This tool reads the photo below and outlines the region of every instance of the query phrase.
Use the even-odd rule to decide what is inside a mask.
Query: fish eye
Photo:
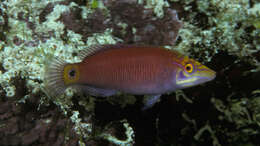
[[[189,73],[192,73],[193,71],[193,65],[189,63],[190,64],[186,64],[185,67],[185,71]]]
[[[70,78],[74,78],[76,75],[76,73],[75,69],[71,69],[68,73]]]

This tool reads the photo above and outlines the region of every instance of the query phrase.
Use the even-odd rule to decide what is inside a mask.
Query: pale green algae
[[[178,50],[184,51],[185,53],[189,53],[191,49],[197,52],[203,52],[208,53],[204,56],[204,60],[206,59],[210,62],[212,55],[217,53],[221,50],[227,51],[232,55],[243,57],[249,56],[253,53],[259,50],[259,43],[254,40],[254,44],[247,43],[242,38],[246,33],[245,28],[252,25],[251,20],[252,18],[258,20],[260,19],[259,13],[260,9],[255,8],[257,4],[252,8],[249,7],[249,0],[201,0],[197,1],[191,0],[170,0],[176,2],[180,2],[186,4],[185,10],[191,13],[184,22],[183,29],[180,30],[179,34],[182,40],[177,46]],[[208,28],[204,29],[197,26],[198,20],[194,17],[199,13],[203,13],[208,19]],[[255,30],[251,35],[253,37],[259,36],[259,30]],[[193,11],[194,5],[191,5],[191,3],[196,3],[198,11]],[[257,45],[257,49],[253,48]],[[241,25],[240,27],[237,25]]]
[[[164,14],[163,8],[168,7],[169,7],[169,3],[165,0],[138,0],[138,3],[141,4],[145,4],[144,7],[144,8],[149,9],[153,9],[153,11],[156,16],[156,17],[161,18],[165,15]]]
[[[77,134],[84,137],[84,138],[88,138],[89,136],[89,135],[85,133],[91,133],[92,131],[92,125],[91,123],[87,123],[81,122],[82,120],[83,119],[79,118],[79,112],[77,111],[73,111],[73,115],[70,118],[75,125],[74,129]],[[83,131],[84,130],[86,131]]]
[[[93,11],[83,6],[79,6],[75,3],[71,2],[68,6],[56,4],[53,11],[46,16],[46,21],[39,25],[39,17],[41,10],[51,1],[26,0],[28,1],[7,1],[1,2],[0,7],[9,16],[8,21],[9,31],[4,32],[7,37],[5,42],[0,42],[0,61],[5,71],[4,72],[0,71],[0,85],[5,90],[6,96],[10,98],[15,95],[16,89],[15,85],[12,85],[10,81],[17,76],[26,80],[26,87],[32,92],[20,99],[19,103],[25,103],[28,98],[33,98],[31,95],[40,91],[44,91],[44,84],[37,81],[38,80],[43,80],[45,64],[49,57],[56,56],[68,62],[76,62],[80,61],[79,58],[71,56],[73,52],[77,52],[91,45],[100,44],[113,44],[121,40],[112,36],[111,34],[113,30],[108,28],[102,35],[98,33],[88,37],[86,42],[82,41],[82,36],[69,30],[67,33],[68,39],[65,43],[61,38],[64,33],[64,25],[59,21],[57,21],[63,12],[69,11],[69,8],[76,6],[82,8],[83,17],[87,17]],[[51,100],[63,111],[66,116],[69,111],[73,113],[70,118],[74,124],[75,132],[83,138],[88,138],[91,132],[91,123],[82,122],[78,111],[71,111],[71,107],[73,104],[71,100],[74,92],[70,89],[68,89],[65,95]],[[18,15],[21,11],[25,15],[29,15],[28,20],[36,26],[35,32],[39,34],[49,35],[45,32],[54,32],[54,36],[47,38],[45,42],[35,40],[31,29],[28,28],[26,22],[19,20]],[[88,102],[82,100],[79,105],[84,105],[87,110],[93,111],[94,101]],[[48,104],[49,97],[42,95],[40,103],[43,104]],[[117,143],[115,136],[111,141],[109,136],[104,133],[103,138],[115,143]],[[13,42],[15,37],[23,41],[20,45],[14,45]],[[83,141],[79,141],[80,145],[84,145]],[[127,126],[127,133],[131,127]],[[3,7],[5,4],[6,8]],[[38,108],[40,108],[39,104]]]
[[[26,79],[26,87],[32,92],[25,96],[21,101],[26,102],[26,98],[31,98],[31,94],[42,91],[44,85],[35,80],[43,80],[44,64],[47,56],[55,55],[69,62],[75,62],[80,61],[77,57],[73,57],[72,53],[83,49],[89,45],[98,44],[115,43],[121,40],[112,36],[112,29],[108,28],[103,34],[97,33],[92,35],[84,42],[81,35],[68,30],[68,41],[65,43],[62,39],[64,24],[57,20],[62,12],[68,11],[70,7],[79,6],[73,2],[67,6],[57,4],[52,12],[46,16],[47,20],[43,24],[39,24],[39,13],[50,1],[27,0],[25,1],[13,0],[15,1],[5,1],[0,4],[1,8],[11,17],[8,18],[10,30],[4,33],[7,37],[6,42],[0,42],[0,60],[6,72],[0,71],[0,84],[6,92],[6,96],[10,98],[15,95],[16,86],[10,83],[11,79],[18,76],[22,78]],[[248,26],[253,25],[257,28],[250,35],[253,37],[259,37],[259,21],[260,13],[259,4],[255,4],[251,9],[249,6],[249,0],[171,0],[169,1],[182,3],[185,11],[190,13],[184,21],[184,25],[179,34],[182,39],[174,48],[188,55],[192,51],[206,53],[202,57],[205,62],[211,61],[213,55],[222,50],[228,51],[231,54],[241,58],[249,56],[253,53],[260,50],[259,40],[253,40],[253,44],[246,43],[241,37],[246,34],[245,29]],[[218,118],[227,118],[239,126],[256,121],[259,125],[259,108],[251,103],[250,105],[257,109],[253,119],[247,116],[247,111],[243,105],[249,103],[243,99],[239,101],[232,101],[235,103],[230,105],[230,109],[219,100],[212,98],[212,102],[220,112],[225,113],[225,117]],[[55,104],[63,110],[65,115],[70,111],[74,114],[70,118],[75,124],[75,131],[83,137],[88,137],[91,130],[91,123],[84,123],[79,117],[79,112],[69,110],[73,104],[71,98],[73,94],[73,90],[68,89],[66,95],[54,100]],[[36,28],[36,32],[44,34],[49,31],[54,31],[54,37],[49,38],[44,42],[36,42],[36,46],[30,45],[34,40],[31,29],[28,29],[25,22],[18,20],[18,13],[22,11],[25,15],[29,15],[29,21],[35,24]],[[160,18],[164,16],[163,12],[163,8],[168,7],[169,3],[164,0],[139,0],[140,4],[144,3],[147,9],[153,8],[156,17]],[[198,26],[195,17],[198,12],[206,15],[208,19],[208,23],[209,27],[203,29]],[[205,131],[210,131],[213,140],[213,145],[218,145],[218,140],[209,124],[201,128],[195,136],[195,139],[199,139],[201,134]],[[128,137],[126,142],[133,141],[133,129],[124,121]],[[80,101],[80,105],[85,105],[86,109],[93,110],[94,102],[92,97],[90,103],[84,100]],[[83,18],[87,18],[87,16],[94,11],[86,7],[80,6],[82,10],[82,14]],[[109,134],[103,133],[105,138],[117,144],[121,142]],[[24,41],[19,47],[13,44],[13,37],[17,37]],[[196,11],[192,11],[192,7],[191,3],[196,3],[198,7]],[[249,63],[260,65],[252,56]],[[41,96],[42,104],[45,104],[46,96]],[[254,104],[259,103],[258,99]],[[98,5],[104,7],[102,3]],[[4,4],[8,8],[3,8]],[[243,120],[241,114],[245,116]],[[128,24],[122,24],[123,27]],[[83,145],[82,141],[78,142]]]
[[[113,141],[113,143],[119,146],[132,146],[134,143],[134,132],[132,128],[128,123],[127,120],[122,120],[119,122],[121,122],[126,130],[125,135],[126,133],[126,139],[124,140],[120,140],[112,135],[108,133],[102,133],[101,136],[104,137],[110,141]]]

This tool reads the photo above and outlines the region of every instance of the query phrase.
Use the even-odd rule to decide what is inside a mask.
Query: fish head
[[[176,84],[180,89],[184,88],[197,85],[200,84],[213,80],[216,76],[216,72],[204,65],[193,59],[187,58],[189,57],[184,57],[180,63],[178,63],[178,67],[176,73]]]

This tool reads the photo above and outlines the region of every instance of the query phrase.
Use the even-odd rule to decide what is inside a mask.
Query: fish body
[[[153,95],[156,97],[161,94],[196,85],[209,81],[215,78],[215,72],[202,64],[181,54],[176,51],[168,50],[162,47],[150,46],[126,45],[104,45],[102,46],[98,46],[92,47],[80,52],[82,62],[72,64],[68,64],[58,59],[52,61],[48,66],[45,73],[46,87],[52,89],[48,92],[52,96],[57,96],[64,92],[67,87],[72,86],[79,88],[86,93],[95,96],[110,96],[120,92],[138,95]]]
[[[175,83],[176,65],[172,63],[172,58],[176,55],[169,51],[162,48],[150,48],[132,47],[134,48],[122,49],[114,49],[108,50],[101,52],[89,57],[85,58],[84,61],[78,64],[80,70],[78,71],[85,75],[80,77],[79,81],[81,84],[85,84],[100,88],[109,89],[114,89],[122,92],[134,94],[158,94],[173,90],[176,88],[178,88]]]

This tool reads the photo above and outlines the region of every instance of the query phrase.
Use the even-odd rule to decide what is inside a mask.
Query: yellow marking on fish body
[[[63,76],[65,86],[66,85],[76,83],[79,79],[80,76],[79,67],[76,65],[69,64],[64,67],[64,71]]]
[[[178,85],[182,85],[186,87],[192,86],[193,84],[192,83],[196,81],[198,78],[196,77],[192,77],[194,78],[190,78],[185,80],[177,80],[176,83]],[[189,83],[191,84],[188,84]]]

